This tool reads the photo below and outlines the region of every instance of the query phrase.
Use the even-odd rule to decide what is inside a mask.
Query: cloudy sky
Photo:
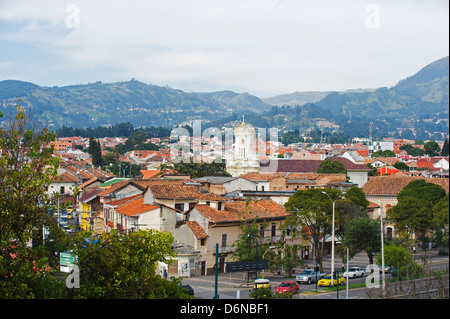
[[[68,0],[0,0],[0,80],[12,79],[32,82],[39,85],[58,86],[84,83],[126,81],[132,78],[159,86],[170,86],[187,92],[198,91],[234,90],[265,97],[298,91],[321,91],[392,86],[402,79],[412,75],[426,65],[449,54],[449,0],[371,0],[167,0]]]

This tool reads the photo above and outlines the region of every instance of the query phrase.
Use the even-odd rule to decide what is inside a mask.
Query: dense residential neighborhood
[[[76,229],[87,230],[99,234],[116,230],[122,233],[129,233],[137,230],[152,229],[173,234],[175,249],[181,252],[171,264],[159,263],[159,274],[185,277],[210,275],[214,273],[215,257],[215,244],[219,244],[219,272],[225,272],[225,264],[235,260],[233,254],[242,231],[242,221],[255,221],[265,243],[276,243],[282,236],[284,222],[291,214],[284,206],[297,190],[334,189],[344,193],[353,187],[361,188],[370,204],[366,208],[366,215],[375,220],[398,203],[397,195],[412,181],[421,179],[440,186],[449,194],[449,156],[411,156],[399,148],[407,144],[423,149],[423,144],[414,145],[415,141],[389,139],[380,144],[378,151],[392,151],[391,157],[377,156],[368,148],[372,143],[330,144],[301,144],[284,145],[266,142],[265,153],[258,152],[258,147],[251,149],[254,130],[251,125],[238,126],[236,133],[243,136],[241,144],[232,149],[230,171],[232,176],[201,176],[193,178],[188,174],[176,171],[172,163],[171,149],[177,145],[162,139],[148,140],[160,148],[156,151],[133,150],[117,156],[117,162],[139,165],[139,173],[134,176],[120,170],[115,174],[111,173],[112,164],[97,167],[92,164],[92,158],[86,151],[89,147],[89,139],[78,137],[56,139],[55,144],[55,154],[61,158],[57,179],[53,181],[48,190],[49,194],[58,194],[62,204],[69,202],[77,209]],[[296,253],[301,260],[307,260],[318,254],[309,239],[283,235],[283,239],[296,247]],[[318,173],[319,167],[326,160],[340,163],[345,169],[345,173]],[[118,138],[99,138],[103,157],[125,140]],[[388,241],[397,237],[396,224],[387,220],[384,226],[384,235]],[[324,255],[329,255],[331,251],[331,237],[322,242],[325,248]],[[210,150],[207,146],[203,160],[211,162]],[[404,163],[404,167],[396,168],[396,163]]]

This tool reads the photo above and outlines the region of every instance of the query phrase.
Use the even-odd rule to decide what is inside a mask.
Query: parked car
[[[178,285],[181,286],[183,288],[188,295],[194,296],[194,290],[190,285],[186,284],[182,285]]]
[[[251,290],[254,291],[260,288],[270,288],[271,286],[270,280],[266,279],[259,279],[255,280],[253,289]]]
[[[296,276],[296,279],[297,283],[306,283],[311,284],[312,282],[316,282],[316,279],[319,280],[325,277],[327,273],[323,273],[317,272],[313,269],[305,269],[302,273]],[[317,273],[317,277],[316,275]]]
[[[342,276],[345,277],[347,277],[347,273],[349,278],[363,277],[365,272],[365,269],[361,267],[351,267],[347,270],[349,271],[344,272]]]
[[[318,285],[320,286],[329,287],[331,284],[331,275],[329,274],[322,279],[318,281]],[[338,276],[338,278],[334,278],[334,286],[340,285],[344,285],[345,283],[345,278],[341,276]]]
[[[389,273],[391,271],[391,267],[387,265],[385,265],[384,273],[385,271],[385,273]],[[379,272],[382,273],[382,266],[380,265],[378,265],[379,269]]]
[[[68,224],[68,216],[66,215],[60,215],[59,220],[60,225],[63,226],[67,226]]]
[[[278,293],[289,293],[296,294],[299,290],[299,285],[294,281],[284,281],[286,282],[282,282],[276,289],[275,292]]]

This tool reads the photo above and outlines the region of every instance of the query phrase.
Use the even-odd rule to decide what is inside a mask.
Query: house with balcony
[[[225,263],[233,260],[232,255],[235,249],[233,245],[241,233],[240,226],[242,222],[251,222],[256,219],[258,226],[263,237],[262,242],[274,242],[279,239],[281,234],[280,225],[289,214],[284,207],[270,200],[250,201],[241,201],[227,202],[222,206],[220,210],[209,205],[203,204],[198,204],[185,213],[185,223],[176,228],[173,234],[175,239],[182,243],[186,243],[201,253],[200,259],[197,261],[200,263],[201,275],[208,275],[214,273],[215,255],[216,243],[219,243],[219,272],[225,272]]]
[[[100,211],[102,211],[103,206],[98,195],[103,190],[99,189],[94,189],[80,197],[78,201],[77,209],[79,213],[79,222],[81,229],[88,231],[92,231],[96,232],[103,229],[102,225],[102,221],[93,217]]]

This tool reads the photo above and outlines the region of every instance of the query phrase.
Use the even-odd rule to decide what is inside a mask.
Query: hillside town
[[[283,206],[296,191],[310,189],[335,189],[345,192],[355,186],[363,190],[368,201],[367,215],[373,219],[377,219],[398,203],[397,196],[403,188],[412,181],[420,179],[440,186],[449,194],[449,157],[436,154],[419,156],[408,155],[405,145],[424,150],[427,141],[421,143],[411,140],[389,138],[379,141],[368,139],[358,139],[348,144],[323,144],[299,143],[287,145],[255,138],[255,128],[244,121],[234,129],[235,142],[228,151],[220,142],[218,150],[214,138],[202,138],[201,143],[201,162],[212,163],[219,155],[226,166],[227,174],[219,176],[191,176],[185,172],[178,172],[173,166],[175,158],[173,150],[194,142],[192,137],[175,141],[168,138],[150,138],[147,142],[157,146],[159,150],[132,150],[116,156],[115,161],[139,166],[139,174],[132,174],[131,170],[119,169],[117,174],[112,173],[112,165],[94,166],[92,157],[87,151],[90,139],[81,137],[59,138],[54,142],[55,154],[61,158],[58,175],[48,189],[49,195],[58,194],[59,204],[73,204],[75,227],[71,229],[66,225],[67,231],[88,230],[98,234],[115,230],[126,234],[141,229],[152,229],[171,233],[174,239],[173,247],[178,253],[173,264],[159,263],[159,275],[187,277],[213,275],[216,255],[215,246],[219,244],[219,272],[225,272],[225,264],[233,260],[232,255],[236,248],[234,244],[240,237],[242,220],[255,220],[266,243],[274,243],[282,237],[282,225],[290,214]],[[303,260],[310,260],[316,253],[310,240],[291,237],[287,235],[284,239],[295,244],[297,255]],[[318,173],[319,165],[326,160],[338,161],[345,167],[346,173]],[[103,157],[117,146],[126,142],[126,138],[98,138],[101,147]],[[388,240],[397,237],[396,224],[386,220],[384,227],[384,235]],[[324,255],[331,254],[331,237],[324,242]],[[440,150],[444,149],[446,141],[438,144]],[[193,158],[190,149],[184,156]]]

